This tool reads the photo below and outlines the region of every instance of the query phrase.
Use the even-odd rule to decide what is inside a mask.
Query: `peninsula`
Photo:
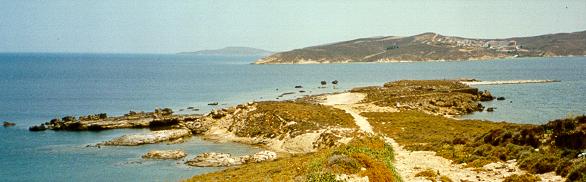
[[[586,31],[580,32],[551,34],[529,37],[519,37],[503,39],[480,39],[446,36],[435,33],[425,33],[406,37],[388,36],[384,37],[364,38],[323,45],[309,47],[273,54],[256,61],[255,64],[308,64],[331,63],[376,62],[400,62],[423,61],[466,60],[482,60],[524,57],[546,57],[569,56],[586,56]]]
[[[31,127],[31,131],[52,130],[82,131],[87,130],[104,130],[120,128],[151,128],[151,132],[123,135],[88,147],[138,146],[164,142],[171,145],[183,142],[193,135],[219,142],[236,142],[258,146],[266,150],[251,155],[235,156],[227,153],[205,152],[192,157],[180,150],[150,151],[143,155],[144,160],[158,159],[175,160],[186,157],[183,164],[196,167],[217,167],[238,166],[220,171],[194,176],[186,181],[426,181],[578,181],[586,178],[586,115],[551,121],[542,125],[534,125],[464,119],[454,119],[454,117],[474,112],[495,112],[483,106],[483,102],[505,100],[494,97],[488,90],[481,91],[465,83],[506,82],[502,81],[479,81],[475,79],[460,80],[404,80],[389,82],[381,86],[358,87],[342,93],[314,95],[283,101],[263,101],[251,102],[212,111],[204,115],[188,115],[174,114],[170,108],[157,109],[153,112],[131,112],[122,116],[110,117],[106,114],[100,114],[76,117],[69,116]],[[514,81],[520,83],[546,83],[535,81]]]

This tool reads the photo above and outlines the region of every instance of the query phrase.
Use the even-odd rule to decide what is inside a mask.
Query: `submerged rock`
[[[204,153],[198,155],[194,158],[186,162],[187,165],[199,167],[224,167],[240,165],[248,163],[256,162],[271,161],[277,159],[277,153],[270,151],[262,151],[251,155],[247,155],[235,157],[232,157],[231,154],[225,153],[218,153],[214,152]]]
[[[124,135],[105,142],[100,143],[99,145],[124,146],[133,146],[147,144],[152,144],[175,139],[191,136],[191,131],[188,129],[174,129],[170,130],[163,130],[142,134],[138,134]]]
[[[495,107],[494,109],[494,107],[490,107],[485,110],[488,112],[494,112]]]
[[[12,122],[6,121],[4,121],[3,124],[4,127],[9,127],[14,126],[17,124]]]
[[[505,100],[505,97],[498,97],[495,99],[500,100]]]
[[[147,159],[174,159],[174,160],[182,158],[188,155],[183,151],[181,150],[152,150],[142,156],[142,158]]]

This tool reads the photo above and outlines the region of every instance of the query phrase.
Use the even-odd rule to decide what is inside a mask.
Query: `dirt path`
[[[322,104],[326,105],[330,105],[336,108],[341,109],[345,111],[354,117],[357,126],[363,131],[367,133],[373,134],[372,126],[369,123],[365,117],[361,116],[358,112],[353,109],[351,105],[359,102],[365,98],[365,94],[357,93],[341,93],[343,94],[328,95],[325,100]]]
[[[391,138],[385,137],[386,142],[391,144],[395,152],[395,167],[404,181],[408,182],[417,181],[432,181],[423,177],[415,177],[417,173],[425,170],[430,169],[440,174],[434,179],[438,181],[440,176],[445,176],[449,178],[453,181],[502,181],[506,177],[515,174],[524,174],[526,172],[518,168],[515,161],[511,161],[488,164],[481,169],[465,168],[463,164],[452,164],[452,161],[435,155],[435,152],[427,151],[410,151],[405,149]],[[392,108],[384,108],[359,102],[365,98],[366,94],[356,93],[340,93],[342,94],[327,95],[322,104],[332,106],[344,110],[353,116],[360,129],[364,132],[374,134],[372,127],[366,118],[360,115],[361,112],[375,111],[376,112],[397,112],[397,110]],[[557,176],[553,173],[548,173],[537,175],[545,182],[564,181],[563,177]]]

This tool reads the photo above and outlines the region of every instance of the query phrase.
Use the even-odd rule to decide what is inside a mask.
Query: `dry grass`
[[[209,173],[193,177],[185,181],[193,182],[222,181],[305,181],[306,177],[305,177],[309,172],[308,166],[310,166],[311,162],[317,158],[325,158],[328,152],[325,150],[321,152],[311,154],[299,155],[295,155],[283,158],[280,158],[274,161],[267,162],[246,164],[238,167],[228,168],[222,171]]]
[[[429,180],[434,181],[435,181],[435,179],[438,175],[438,174],[435,170],[431,169],[426,169],[426,170],[419,172],[416,174],[415,173],[415,177],[424,177]]]
[[[265,102],[258,102],[255,110],[248,114],[242,123],[237,126],[232,126],[232,130],[239,136],[244,137],[255,137],[259,136],[272,138],[277,136],[281,136],[285,133],[289,133],[294,136],[312,131],[330,127],[357,128],[356,127],[353,117],[342,110],[327,106],[303,102],[286,101],[280,102],[269,101]]]
[[[443,182],[452,182],[452,181],[449,177],[445,176],[441,175],[443,176],[440,176],[440,181]]]

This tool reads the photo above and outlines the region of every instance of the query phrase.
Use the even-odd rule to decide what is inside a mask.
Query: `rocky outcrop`
[[[120,137],[115,138],[109,141],[103,142],[97,145],[123,146],[133,146],[147,144],[152,144],[176,139],[191,136],[191,131],[188,129],[173,129],[171,130],[165,130],[155,131],[143,134],[138,134],[124,135]]]
[[[364,93],[368,94],[364,103],[372,103],[381,107],[392,107],[401,110],[419,110],[430,114],[441,115],[460,115],[483,110],[484,106],[477,101],[488,101],[495,98],[489,91],[481,91],[464,84],[457,80],[402,80],[393,82],[385,83],[383,87],[366,87],[353,89],[352,92]]]
[[[492,95],[489,91],[485,90],[483,91],[479,91],[478,93],[480,102],[481,101],[490,101],[495,99],[494,95],[493,97]]]
[[[29,131],[42,131],[47,130],[47,127],[43,124],[35,126],[33,126],[29,127]]]
[[[3,123],[3,127],[11,127],[16,125],[16,123],[5,121]]]
[[[231,154],[226,153],[222,153],[210,152],[208,153],[203,153],[198,155],[194,158],[186,162],[187,165],[199,167],[224,167],[231,166],[240,165],[245,163],[245,158],[241,157],[232,157]]]
[[[123,116],[115,117],[109,117],[104,113],[92,115],[76,117],[72,116],[68,116],[61,118],[57,118],[53,119],[49,122],[44,123],[41,125],[30,127],[29,130],[34,131],[41,131],[46,129],[55,130],[81,131],[88,130],[103,130],[123,128],[156,128],[176,126],[183,122],[194,121],[201,117],[201,115],[173,115],[173,111],[169,108],[157,109],[153,112],[137,112],[131,111]]]
[[[152,150],[142,156],[143,159],[171,159],[176,160],[184,157],[188,155],[183,151],[181,150]]]
[[[224,167],[240,165],[248,163],[258,162],[269,161],[275,160],[277,157],[277,153],[270,151],[262,151],[251,155],[246,155],[242,156],[232,157],[231,154],[225,153],[218,153],[214,152],[204,153],[198,155],[194,158],[186,162],[187,165],[199,167]]]
[[[191,129],[194,134],[201,134],[207,139],[223,142],[229,141],[262,146],[273,151],[291,153],[303,153],[314,152],[320,147],[326,147],[339,144],[337,141],[352,134],[357,129],[354,121],[351,115],[339,109],[323,105],[303,102],[291,101],[278,102],[272,101],[264,102],[253,102],[219,110],[213,111],[199,120],[194,122],[186,123],[186,127]]]

